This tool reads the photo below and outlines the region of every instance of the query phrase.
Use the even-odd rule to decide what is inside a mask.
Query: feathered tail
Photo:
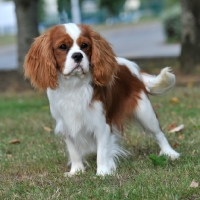
[[[155,95],[161,95],[163,94],[174,86],[176,81],[175,75],[171,73],[171,71],[170,67],[165,67],[167,68],[162,69],[159,75],[155,76],[144,73],[141,73],[142,77],[143,80],[146,87],[146,88],[150,94]]]

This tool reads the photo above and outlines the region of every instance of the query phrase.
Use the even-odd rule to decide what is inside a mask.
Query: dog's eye
[[[88,47],[88,44],[84,43],[81,44],[81,49],[84,49]]]
[[[67,50],[68,49],[66,45],[64,44],[63,44],[59,46],[59,49],[63,50]]]

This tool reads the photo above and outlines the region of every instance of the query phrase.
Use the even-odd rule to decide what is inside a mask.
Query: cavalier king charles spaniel
[[[147,95],[159,95],[164,93],[175,85],[175,76],[171,73],[169,68],[164,68],[158,76],[153,76],[146,73],[142,73],[136,64],[123,58],[116,57],[110,45],[101,35],[94,31],[87,25],[77,25],[69,22],[68,24],[58,25],[49,29],[43,34],[35,39],[25,59],[24,68],[26,77],[30,78],[31,82],[33,86],[47,91],[51,113],[56,122],[55,132],[64,136],[68,151],[71,168],[70,172],[66,172],[65,175],[70,176],[85,171],[84,160],[85,156],[92,152],[97,153],[97,175],[108,175],[113,173],[116,168],[116,162],[120,156],[124,157],[128,153],[119,144],[120,136],[124,130],[124,126],[128,119],[136,118],[142,126],[146,132],[153,134],[161,150],[160,155],[166,155],[173,159],[179,158],[179,153],[172,149],[160,127],[158,120]]]

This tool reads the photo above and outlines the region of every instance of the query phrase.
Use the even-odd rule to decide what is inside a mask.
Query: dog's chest
[[[65,118],[69,118],[68,120],[76,122],[81,122],[84,118],[85,115],[87,115],[88,109],[90,104],[92,100],[92,91],[89,90],[91,89],[85,88],[84,89],[80,89],[76,91],[71,91],[66,94],[65,94],[60,98],[59,98],[57,107],[62,117],[63,116]]]
[[[93,93],[93,88],[90,86],[86,86],[75,89],[64,91],[53,91],[48,94],[49,100],[50,100],[51,112],[52,116],[56,119],[57,125],[61,123],[64,130],[69,134],[74,137],[81,131],[87,132],[91,132],[95,129],[96,119],[95,119],[98,114],[98,113],[102,113],[102,108],[101,103],[93,102],[92,103]]]

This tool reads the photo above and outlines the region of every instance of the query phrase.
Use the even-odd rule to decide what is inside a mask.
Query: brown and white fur
[[[79,171],[84,172],[85,168],[83,162],[86,155],[92,152],[97,153],[97,175],[102,175],[111,174],[116,168],[116,161],[119,156],[125,156],[126,152],[118,143],[118,134],[122,133],[123,128],[126,120],[135,117],[140,123],[146,132],[153,134],[161,150],[160,155],[164,154],[174,159],[178,158],[179,154],[172,149],[162,131],[155,113],[149,100],[148,94],[157,95],[162,94],[173,87],[175,83],[175,76],[170,72],[169,68],[164,68],[158,76],[152,76],[148,74],[141,73],[139,67],[134,63],[122,58],[116,57],[110,45],[103,37],[86,25],[78,25],[71,23],[53,27],[37,38],[32,45],[25,59],[25,76],[29,78],[34,86],[47,91],[51,113],[56,122],[55,133],[59,133],[64,136],[67,146],[71,167],[70,172],[66,172],[66,175],[72,175]]]

